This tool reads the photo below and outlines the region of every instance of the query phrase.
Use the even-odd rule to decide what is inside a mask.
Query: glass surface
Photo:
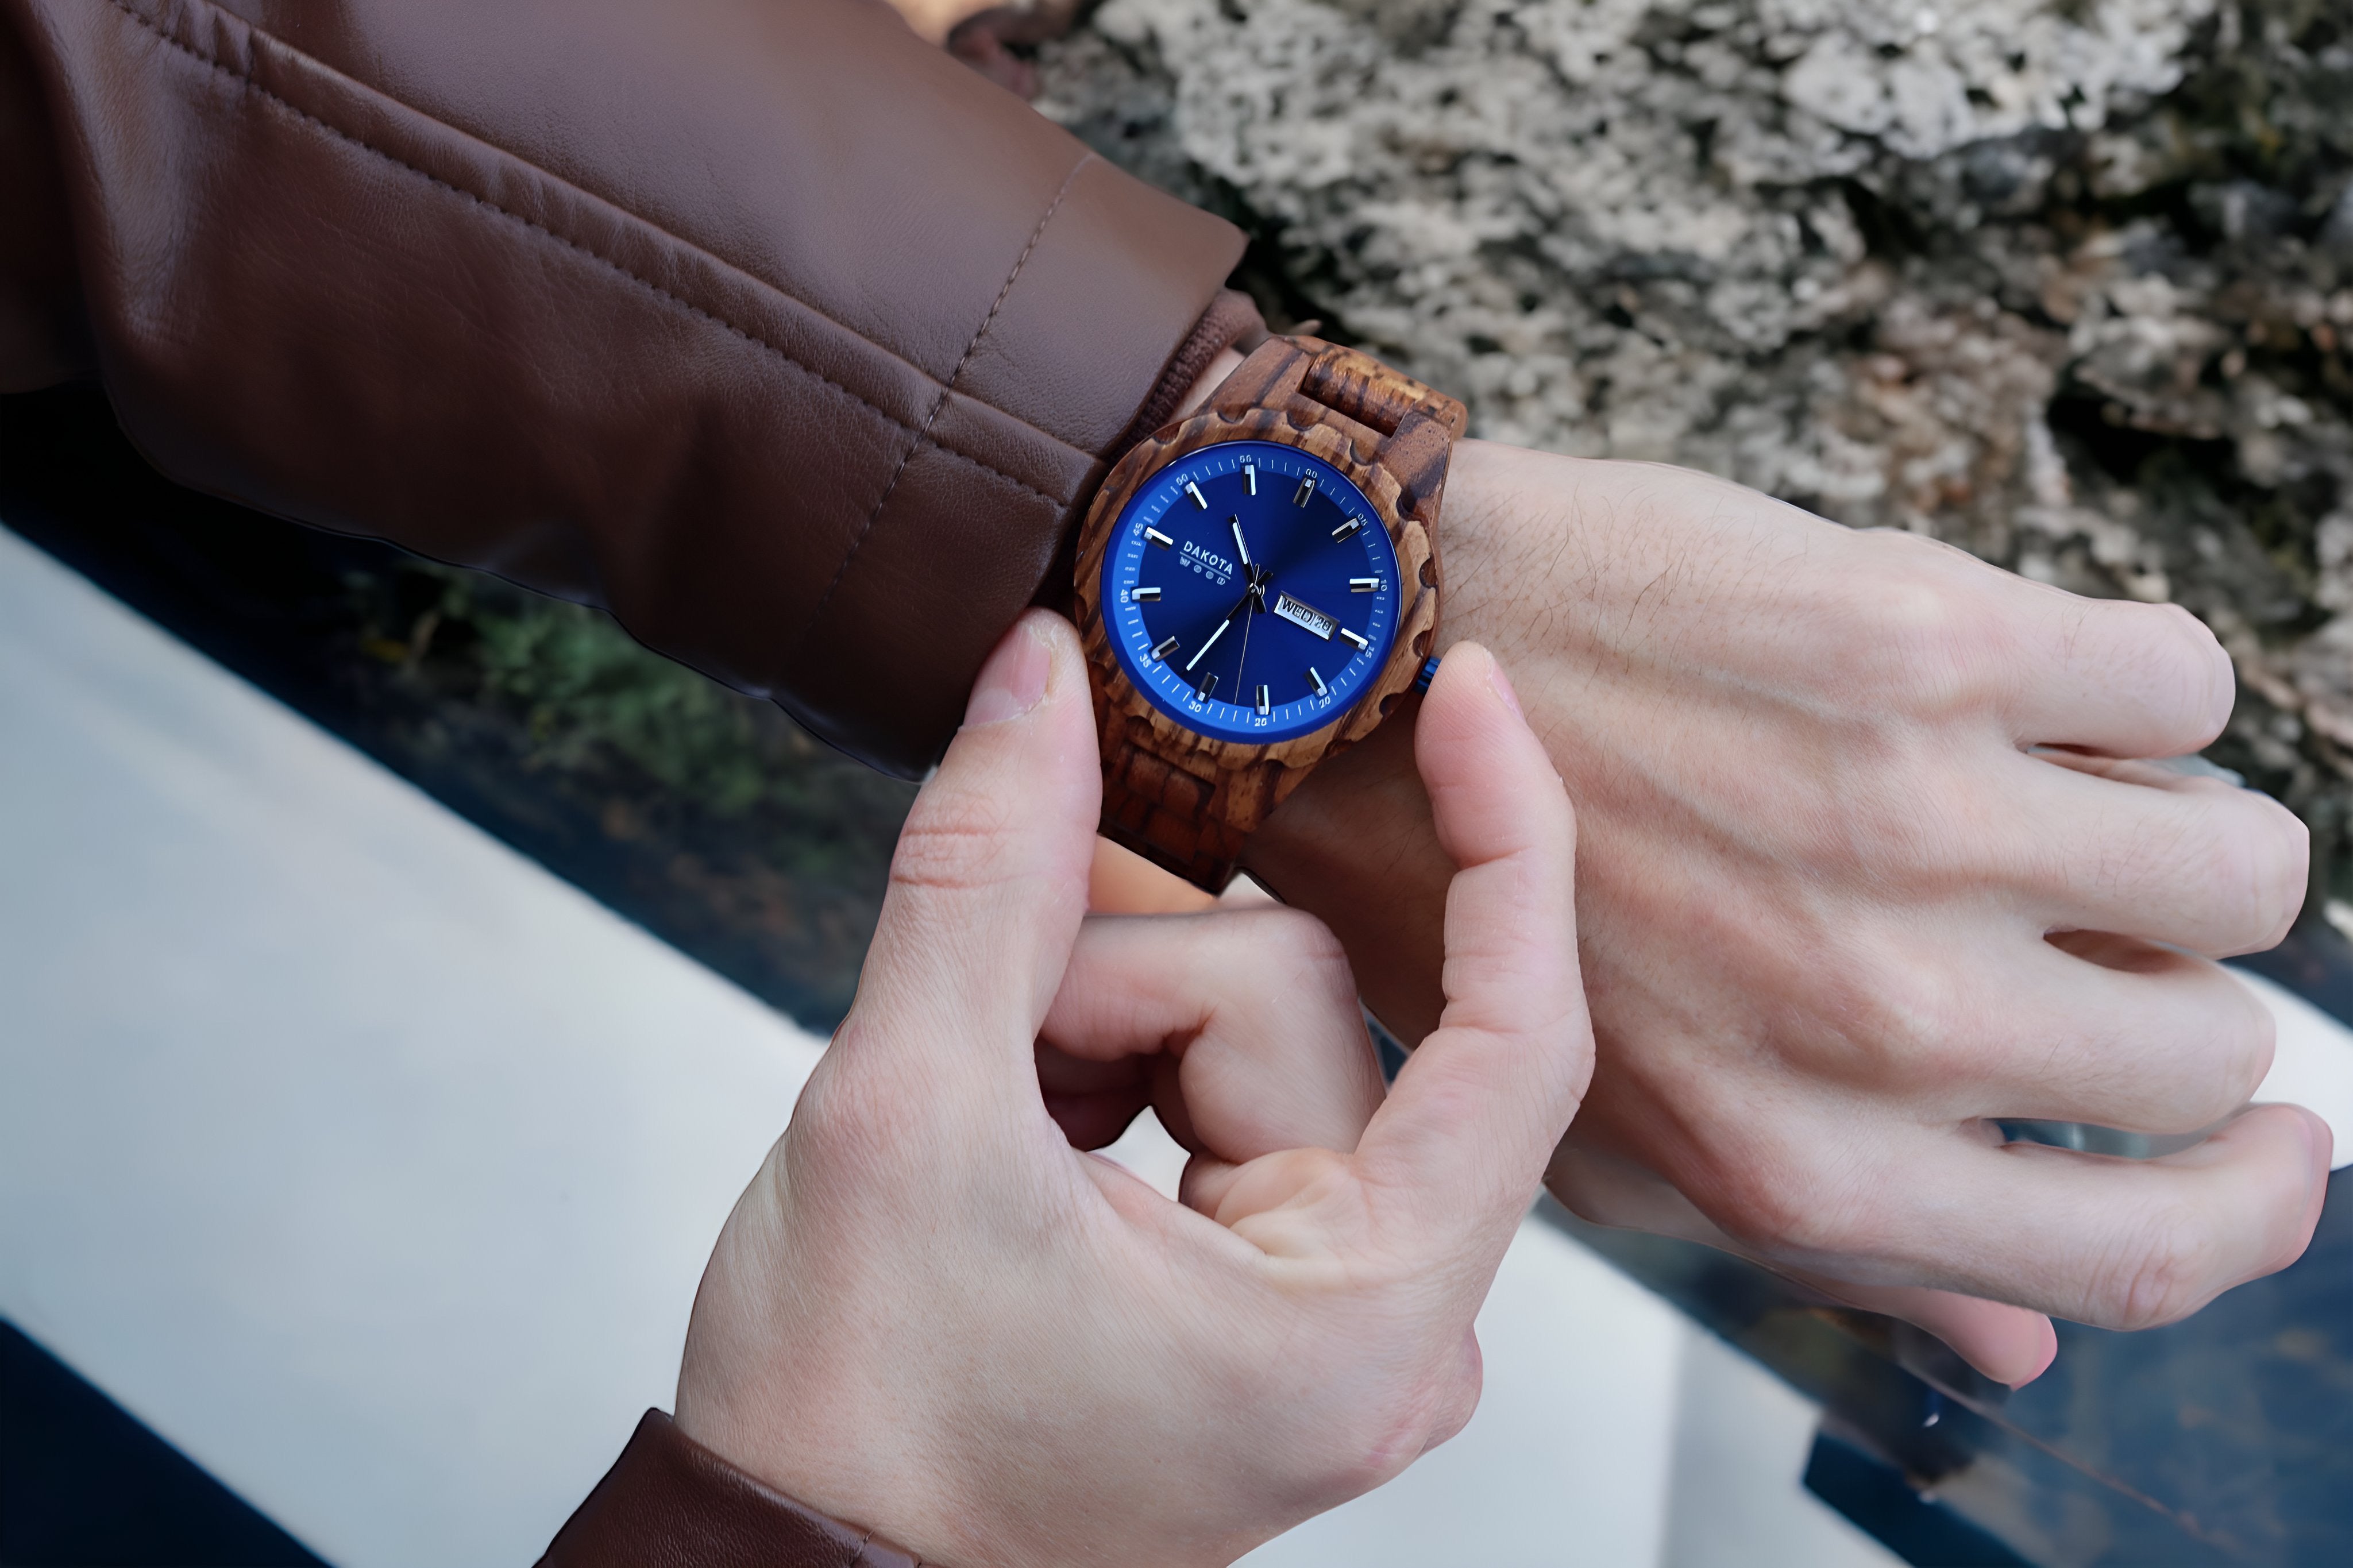
[[[1122,511],[1103,564],[1101,594],[1106,623],[1124,670],[1153,705],[1195,732],[1253,744],[1293,738],[1328,725],[1359,699],[1388,660],[1399,619],[1398,561],[1386,529],[1365,495],[1334,466],[1294,447],[1258,440],[1216,444],[1184,456],[1160,470]]]

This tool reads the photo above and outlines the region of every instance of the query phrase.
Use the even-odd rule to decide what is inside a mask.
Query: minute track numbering
[[[1294,447],[1263,441],[1217,443],[1183,456],[1158,471],[1124,510],[1103,563],[1101,597],[1120,663],[1148,701],[1189,730],[1222,740],[1263,743],[1295,738],[1330,723],[1348,710],[1386,664],[1399,617],[1400,588],[1395,546],[1368,500],[1335,467]]]

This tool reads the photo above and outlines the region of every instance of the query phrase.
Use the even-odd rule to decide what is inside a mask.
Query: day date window
[[[1278,595],[1272,609],[1273,614],[1326,641],[1330,640],[1338,624],[1335,618],[1298,601],[1286,593]]]

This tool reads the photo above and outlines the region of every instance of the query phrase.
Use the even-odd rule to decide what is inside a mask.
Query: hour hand
[[[1247,609],[1265,609],[1264,588],[1269,577],[1263,569],[1251,569],[1246,573],[1247,585],[1242,595],[1229,610],[1224,619],[1228,624],[1242,616]]]
[[[1246,574],[1253,577],[1256,574],[1253,561],[1238,515],[1229,518],[1229,523],[1239,553],[1240,563]]]

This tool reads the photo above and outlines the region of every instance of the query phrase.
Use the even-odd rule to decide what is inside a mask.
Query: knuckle
[[[1311,987],[1323,996],[1343,995],[1353,1000],[1356,991],[1352,968],[1340,941],[1319,918],[1302,910],[1280,907],[1249,911],[1232,930],[1244,955],[1269,979],[1286,988]]]
[[[1852,667],[1883,696],[1915,710],[1962,705],[1987,694],[2005,641],[1998,621],[1980,595],[1954,591],[1938,574],[1910,574],[1873,584],[1866,599],[1851,612],[1848,627]]]
[[[1870,1184],[1856,1183],[1855,1173],[1820,1152],[1787,1145],[1775,1152],[1754,1155],[1736,1179],[1722,1184],[1708,1216],[1736,1239],[1770,1257],[1791,1261],[1834,1257],[1874,1256],[1879,1250],[1879,1226],[1871,1205],[1862,1197]]]
[[[2272,1245],[2263,1250],[2262,1266],[2254,1271],[2254,1278],[2277,1272],[2299,1261],[2312,1245],[2321,1215],[2318,1211],[2301,1204],[2279,1205],[2273,1210]]]
[[[1813,1253],[1822,1238],[1819,1214],[1790,1187],[1788,1170],[1778,1165],[1752,1174],[1752,1179],[1734,1185],[1720,1194],[1710,1216],[1732,1237],[1770,1257],[1786,1258]]]
[[[2281,939],[2305,900],[2309,841],[2304,826],[2277,804],[2264,800],[2251,817],[2236,813],[2213,826],[2199,870],[2200,884],[2209,889],[2214,912],[2231,940],[2250,946],[2268,946]]]
[[[1303,910],[1276,905],[1247,911],[1239,929],[1248,931],[1250,942],[1283,956],[1305,962],[1325,962],[1345,958],[1338,940],[1320,919]]]
[[[2261,874],[2262,896],[2269,904],[2272,917],[2258,940],[2263,949],[2284,941],[2306,900],[2310,881],[2310,841],[2307,825],[2279,803],[2267,798],[2263,801],[2263,817],[2269,827],[2265,870]]]
[[[1421,1417],[1419,1410],[1406,1414],[1342,1425],[1325,1460],[1318,1493],[1325,1507],[1334,1506],[1374,1490],[1402,1473],[1420,1449]]]
[[[1985,1004],[1982,997],[1963,999],[1949,974],[1924,967],[1921,971],[1888,979],[1882,1063],[1890,1083],[1914,1092],[1925,1088],[1946,1088],[1962,1080],[1984,1061],[1976,1038],[1979,1027],[1971,1020]]]
[[[2161,1326],[2178,1321],[2197,1310],[2212,1294],[2202,1248],[2194,1239],[2193,1215],[2168,1207],[2135,1229],[2116,1248],[2094,1278],[2093,1304],[2099,1326],[2128,1331]]]
[[[1827,1015],[1841,1022],[1825,1043],[1839,1060],[1818,1059],[1817,1065],[1860,1088],[1907,1093],[1952,1084],[1984,1068],[1983,1038],[1989,1025],[1983,992],[1967,993],[1957,974],[1931,955],[1909,952],[1899,942],[1883,951],[1851,951],[1841,961],[1823,966],[1824,993],[1832,1005]]]
[[[2222,980],[2232,994],[2230,1022],[2218,1032],[2228,1058],[2217,1078],[2220,1092],[2214,1114],[2224,1114],[2245,1103],[2258,1089],[2273,1066],[2276,1049],[2276,1022],[2269,1007],[2251,989],[2228,977]]]
[[[791,1117],[785,1141],[786,1179],[822,1183],[828,1190],[871,1193],[892,1185],[909,1143],[908,1106],[889,1093],[871,1072],[824,1072],[812,1077]],[[858,1027],[854,1020],[842,1027],[845,1035]]]
[[[1462,1431],[1475,1412],[1481,1397],[1482,1379],[1475,1370],[1458,1369],[1440,1380],[1440,1385],[1433,1391],[1422,1447],[1422,1452],[1451,1440]]]
[[[2168,662],[2171,680],[2184,710],[2197,715],[2198,727],[2206,742],[2221,733],[2236,701],[2236,677],[2230,657],[2210,627],[2191,612],[2179,605],[2142,605],[2119,604],[2116,609],[2137,615],[2155,631],[2163,616],[2165,636],[2150,637],[2151,650]]]
[[[1286,922],[1285,934],[1289,959],[1300,976],[1321,984],[1324,989],[1354,996],[1356,988],[1353,972],[1346,953],[1339,940],[1319,918],[1299,912]]]
[[[1384,1410],[1365,1419],[1338,1459],[1329,1490],[1338,1500],[1360,1496],[1395,1479],[1425,1452],[1450,1440],[1466,1426],[1479,1403],[1482,1381],[1478,1357],[1451,1355],[1416,1376]]]
[[[1824,870],[1851,879],[1867,878],[1891,889],[1930,897],[1945,896],[1958,886],[2014,878],[2025,851],[2020,834],[1987,831],[1989,802],[1982,775],[1955,763],[1948,738],[1907,727],[1861,733],[1843,763],[1849,773],[1836,783],[1845,831],[1820,836],[1810,856]]]

